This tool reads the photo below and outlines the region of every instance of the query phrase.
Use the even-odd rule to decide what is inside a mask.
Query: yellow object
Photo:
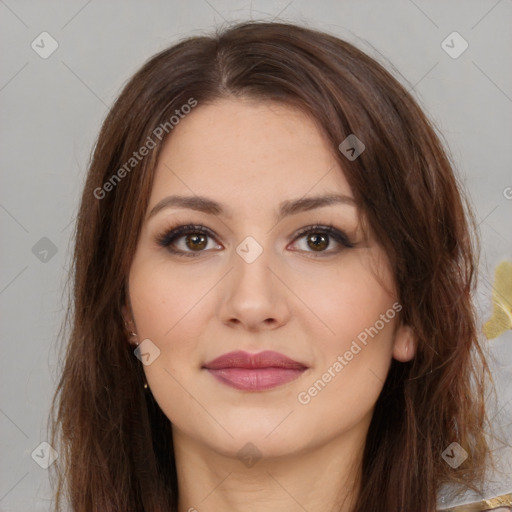
[[[498,337],[507,330],[512,328],[512,261],[503,261],[495,268],[495,276],[493,288],[493,310],[491,318],[483,325],[483,332],[488,339],[492,339]]]

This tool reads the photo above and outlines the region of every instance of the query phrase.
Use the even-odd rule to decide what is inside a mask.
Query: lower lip
[[[297,379],[306,369],[268,368],[247,369],[245,368],[225,368],[223,369],[207,369],[211,374],[222,383],[239,390],[250,391],[257,391],[271,389]]]

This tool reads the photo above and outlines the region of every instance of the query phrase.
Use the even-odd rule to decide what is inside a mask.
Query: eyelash
[[[201,255],[206,250],[194,251],[184,251],[174,249],[170,246],[182,237],[189,234],[203,234],[215,240],[215,234],[209,229],[201,225],[187,224],[169,228],[156,238],[157,243],[175,255],[187,257],[196,257]],[[352,248],[355,246],[350,241],[346,234],[329,224],[325,225],[317,223],[304,228],[295,234],[293,242],[310,233],[327,235],[346,248]],[[325,254],[329,255],[340,252],[341,248],[335,251],[318,251],[315,255],[315,251],[305,251],[310,253],[316,257],[321,257]]]

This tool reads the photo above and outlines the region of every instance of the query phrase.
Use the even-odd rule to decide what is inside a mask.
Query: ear
[[[129,343],[134,346],[138,346],[138,340],[136,332],[136,328],[134,322],[132,313],[130,305],[124,304],[121,309],[121,313],[124,321],[125,332]]]
[[[125,325],[129,332],[135,331],[135,326],[133,314],[130,299],[128,281],[126,280],[124,287],[124,293],[123,304],[121,310],[122,317],[124,321]]]
[[[393,347],[393,358],[401,362],[408,362],[415,357],[417,346],[417,339],[411,327],[407,325],[400,325],[396,332]]]

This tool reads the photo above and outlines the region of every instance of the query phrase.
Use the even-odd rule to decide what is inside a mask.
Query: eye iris
[[[201,234],[190,234],[186,236],[186,243],[188,248],[194,250],[200,250],[205,248],[207,244],[207,240],[205,235]]]
[[[308,236],[308,244],[312,249],[319,250],[325,249],[329,246],[328,238],[326,235],[318,233],[314,233]]]

